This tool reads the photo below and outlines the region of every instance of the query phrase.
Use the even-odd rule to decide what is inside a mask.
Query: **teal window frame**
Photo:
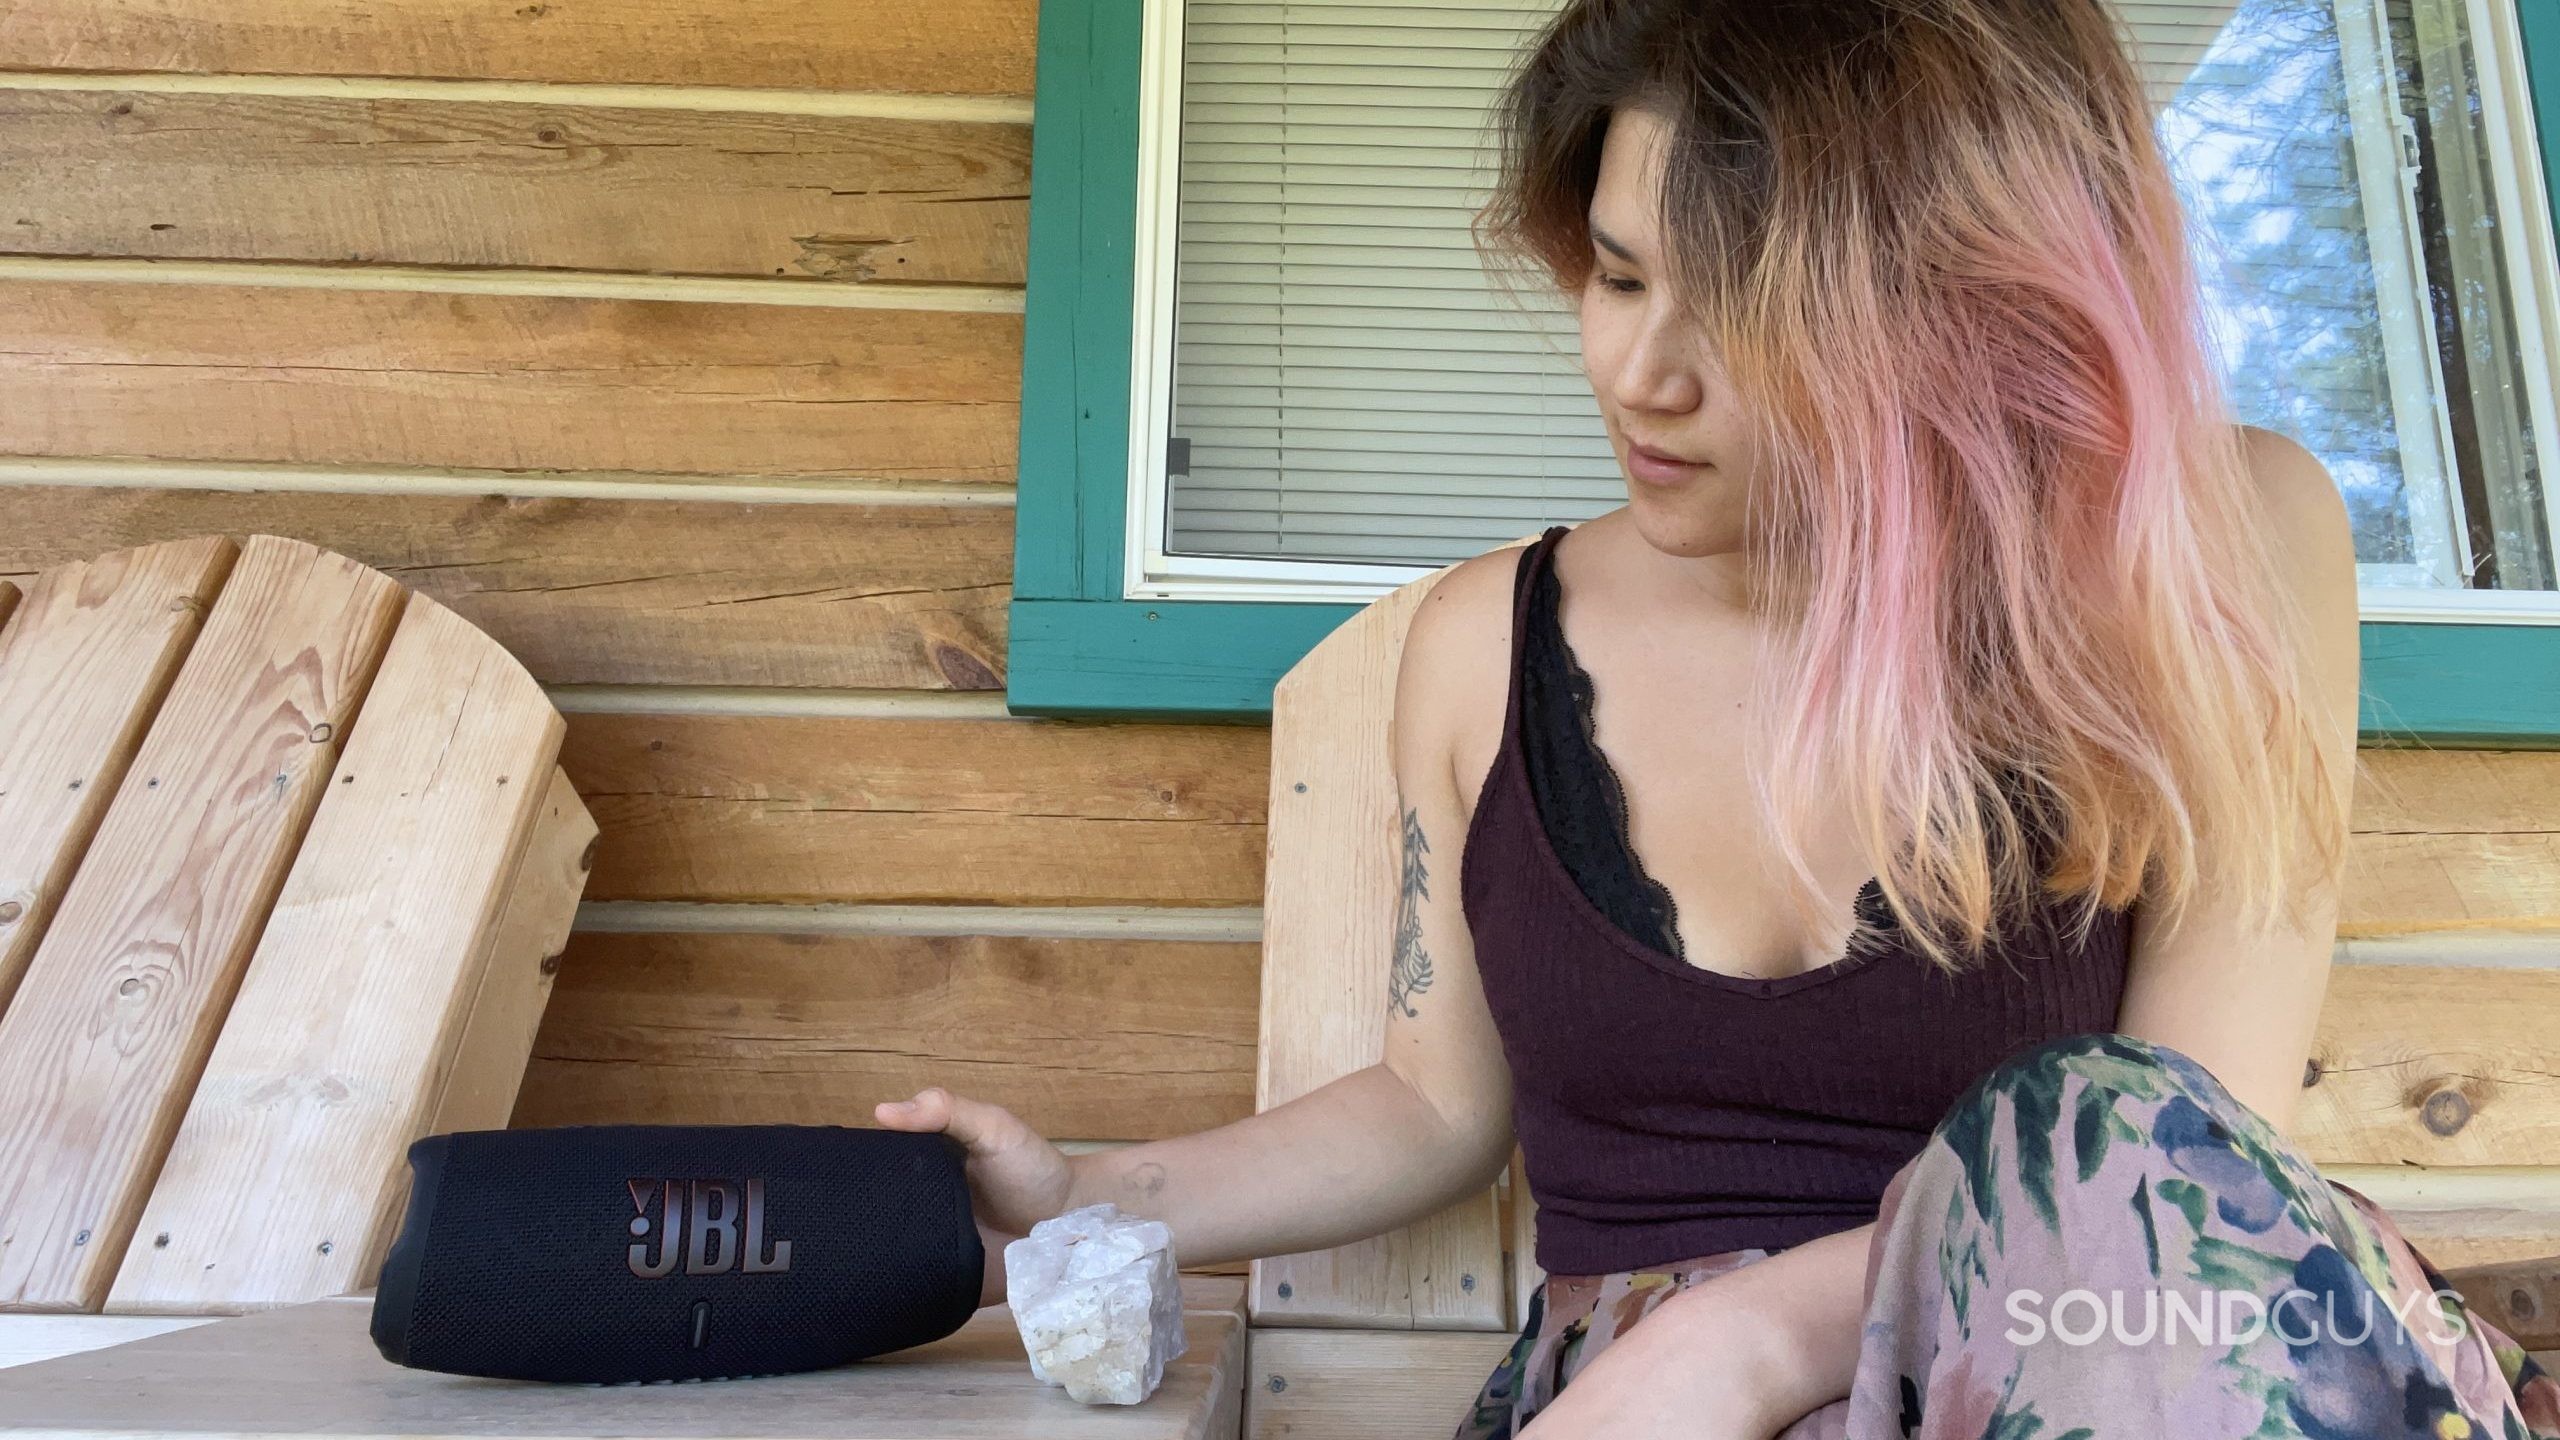
[[[1009,612],[1008,709],[1032,716],[1267,721],[1274,682],[1359,607],[1342,603],[1130,600],[1123,593],[1128,483],[1142,0],[1040,0],[1013,594]],[[2560,624],[2367,621],[2362,624],[2363,698],[2360,726],[2367,741],[2560,749]],[[2517,0],[2552,212],[2560,215],[2560,0]]]

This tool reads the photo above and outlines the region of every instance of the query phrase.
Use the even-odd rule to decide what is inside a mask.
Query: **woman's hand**
[[[1005,1297],[1001,1255],[1004,1244],[1027,1233],[1034,1224],[1069,1209],[1075,1175],[1070,1158],[1004,1107],[961,1097],[937,1086],[922,1089],[910,1100],[879,1103],[874,1114],[886,1128],[915,1132],[944,1131],[966,1146],[965,1169],[971,1191],[974,1218],[987,1254],[980,1305],[1000,1303]]]
[[[1713,1304],[1705,1286],[1669,1298],[1615,1338],[1571,1379],[1520,1433],[1520,1440],[1769,1440],[1795,1417],[1777,1416],[1759,1381],[1778,1360],[1747,1333],[1749,1318]]]
[[[1656,1437],[1709,1437],[1713,1440],[1771,1440],[1807,1414],[1848,1394],[1854,1380],[1863,1320],[1865,1270],[1875,1222],[1797,1244],[1773,1256],[1715,1276],[1665,1299],[1591,1358],[1521,1432],[1525,1440],[1652,1440]]]

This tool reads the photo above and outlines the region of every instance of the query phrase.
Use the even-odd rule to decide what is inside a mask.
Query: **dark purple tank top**
[[[1899,939],[1873,882],[1860,894],[1858,912],[1885,932],[1875,942],[1815,971],[1766,979],[1717,974],[1681,959],[1666,892],[1646,879],[1626,842],[1621,801],[1588,729],[1589,684],[1562,643],[1551,558],[1564,526],[1523,550],[1515,588],[1511,666],[1503,734],[1463,846],[1460,886],[1482,983],[1514,1080],[1514,1123],[1537,1212],[1536,1260],[1551,1274],[1604,1274],[1745,1247],[1779,1249],[1874,1219],[1886,1184],[1966,1086],[2003,1058],[2062,1034],[2114,1029],[2128,951],[2131,908],[2107,911],[2080,944],[2070,944],[2059,909],[2041,909],[2013,925],[2007,942],[1959,975],[1946,976]]]

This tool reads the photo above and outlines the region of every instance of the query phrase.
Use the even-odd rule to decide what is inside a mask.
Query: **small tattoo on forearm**
[[[1124,1190],[1134,1196],[1152,1199],[1161,1193],[1167,1182],[1167,1174],[1162,1164],[1150,1161],[1135,1167],[1123,1177]]]
[[[1409,998],[1428,988],[1432,977],[1431,963],[1421,936],[1420,902],[1428,898],[1426,857],[1429,848],[1416,811],[1408,809],[1403,816],[1401,881],[1397,903],[1389,998],[1390,1005],[1410,1017],[1416,1015]]]

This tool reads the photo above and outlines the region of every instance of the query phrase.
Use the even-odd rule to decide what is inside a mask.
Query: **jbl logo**
[[[740,1182],[727,1179],[633,1179],[626,1182],[636,1214],[627,1228],[636,1241],[627,1248],[628,1267],[635,1276],[649,1280],[673,1274],[680,1262],[687,1275],[713,1275],[739,1270],[749,1274],[787,1272],[793,1243],[785,1239],[766,1244],[765,1181],[751,1177]],[[653,1231],[658,1242],[656,1259],[648,1256]]]

